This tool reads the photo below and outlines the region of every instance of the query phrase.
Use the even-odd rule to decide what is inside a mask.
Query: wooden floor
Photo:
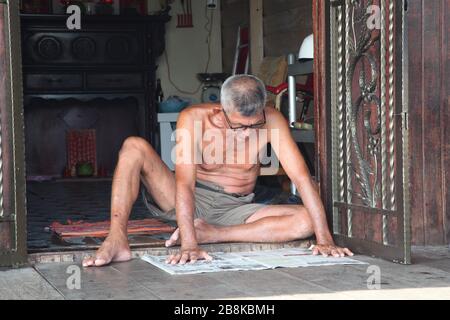
[[[414,264],[408,266],[396,264],[365,256],[358,256],[354,258],[370,263],[366,265],[333,266],[268,270],[260,271],[227,272],[180,276],[172,276],[138,259],[123,263],[117,263],[101,268],[79,268],[81,276],[81,289],[69,289],[67,283],[69,266],[79,266],[79,262],[47,263],[40,263],[31,268],[15,270],[0,271],[0,299],[450,299],[450,255],[448,247],[432,247],[428,248],[414,248],[413,253]],[[367,285],[369,265],[379,267],[381,272],[381,290],[369,290]]]

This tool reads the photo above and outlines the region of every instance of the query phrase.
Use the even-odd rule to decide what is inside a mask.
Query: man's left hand
[[[330,256],[330,255],[334,257],[343,257],[347,255],[349,256],[353,256],[354,254],[347,248],[342,248],[337,246],[333,244],[318,244],[313,246],[313,255],[316,255],[321,254],[326,257]]]
[[[170,255],[166,260],[166,263],[174,265],[175,264],[179,264],[183,265],[189,262],[190,263],[194,263],[198,260],[203,260],[211,261],[213,258],[204,250],[203,250],[197,246],[193,246],[195,247],[185,248],[181,247],[180,253]]]

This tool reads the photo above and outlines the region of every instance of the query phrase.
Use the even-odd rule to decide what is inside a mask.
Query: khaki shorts
[[[226,226],[244,224],[247,219],[257,211],[267,205],[264,204],[252,203],[256,194],[252,193],[243,196],[241,195],[226,193],[222,187],[213,183],[201,180],[197,180],[195,191],[195,218],[199,218],[204,220],[209,224]],[[144,202],[152,214],[168,220],[176,220],[175,209],[164,212],[157,207],[152,200],[148,192],[144,188],[142,193]]]

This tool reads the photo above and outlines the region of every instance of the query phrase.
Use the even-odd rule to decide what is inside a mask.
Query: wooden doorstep
[[[294,247],[305,248],[309,248],[313,242],[308,239],[281,243],[227,243],[209,244],[199,245],[209,252],[236,252],[255,251]],[[70,262],[81,263],[83,257],[94,254],[96,250],[81,250],[77,251],[42,252],[29,254],[28,261],[31,265],[47,263],[53,263]],[[160,246],[154,247],[131,248],[133,258],[139,258],[145,254],[158,255],[165,255],[170,254],[174,251],[179,250],[179,246],[167,248],[162,243]]]

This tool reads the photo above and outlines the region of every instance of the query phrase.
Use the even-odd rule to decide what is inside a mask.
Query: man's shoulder
[[[288,122],[284,116],[280,111],[275,108],[271,106],[266,106],[265,108],[266,120],[269,128],[279,128],[283,127],[288,126]]]
[[[199,121],[203,122],[214,106],[215,105],[209,104],[196,104],[187,107],[180,112],[177,122],[177,127],[191,126],[194,122]]]
[[[181,111],[181,113],[186,114],[190,114],[203,113],[211,109],[215,106],[214,104],[200,103],[202,104],[197,104],[191,105],[185,108]]]
[[[187,107],[182,110],[179,115],[180,119],[185,119],[196,120],[203,119],[206,114],[212,109],[214,105],[208,104],[196,104]]]

